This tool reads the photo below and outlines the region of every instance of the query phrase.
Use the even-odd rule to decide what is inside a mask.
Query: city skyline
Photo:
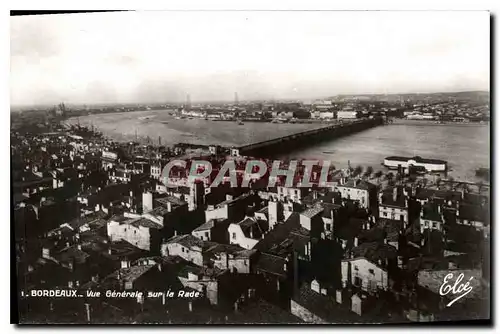
[[[49,105],[64,101],[69,104],[183,102],[189,93],[193,102],[232,101],[237,91],[239,101],[319,98],[343,94],[393,94],[468,91],[489,91],[489,20],[483,20],[486,12],[192,12],[122,12],[118,13],[104,13],[11,17],[11,105]]]

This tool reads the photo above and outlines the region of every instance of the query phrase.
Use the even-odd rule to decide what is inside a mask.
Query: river
[[[376,170],[381,169],[381,163],[386,156],[398,155],[411,157],[417,155],[427,158],[442,159],[448,161],[450,169],[449,175],[457,180],[468,181],[479,181],[475,176],[475,170],[479,167],[489,167],[490,153],[490,125],[470,125],[466,126],[449,124],[444,125],[426,124],[391,124],[370,129],[341,138],[283,154],[276,158],[306,158],[331,161],[338,168],[347,167],[349,160],[351,165],[371,166]],[[326,124],[279,124],[252,122],[239,125],[235,122],[219,122],[200,119],[176,119],[164,110],[99,114],[70,119],[67,123],[87,125],[92,125],[114,140],[126,141],[135,139],[135,132],[144,141],[147,136],[156,144],[160,135],[164,145],[172,145],[180,142],[198,144],[217,144],[226,146],[241,145],[270,139],[323,126]]]

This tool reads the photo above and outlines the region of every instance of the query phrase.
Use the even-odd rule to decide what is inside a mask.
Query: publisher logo
[[[469,285],[470,281],[475,277],[470,277],[469,280],[462,284],[463,277],[464,279],[464,274],[462,273],[454,280],[454,273],[449,273],[444,277],[444,281],[439,290],[441,296],[451,295],[452,296],[456,296],[456,298],[449,302],[446,306],[449,307],[462,298],[468,294],[473,290],[473,287]]]

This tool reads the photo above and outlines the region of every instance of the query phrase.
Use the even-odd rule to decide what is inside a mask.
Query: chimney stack
[[[85,303],[86,313],[87,317],[87,321],[90,322],[91,320],[90,304],[89,303]]]
[[[399,188],[395,187],[393,189],[393,201],[396,201],[398,196],[398,189]]]
[[[354,240],[354,247],[357,247],[358,245],[358,237],[355,237]]]

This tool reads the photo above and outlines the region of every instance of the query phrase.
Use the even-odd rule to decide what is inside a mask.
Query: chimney
[[[87,317],[87,321],[90,322],[91,320],[90,304],[89,303],[85,303],[86,313]]]
[[[384,244],[388,244],[388,240],[386,236],[384,239]]]
[[[342,290],[338,289],[340,290],[337,290],[335,296],[335,300],[336,300],[338,304],[342,304]]]
[[[398,196],[398,189],[399,188],[395,187],[393,189],[393,201],[396,201]]]
[[[355,237],[354,240],[354,247],[358,247],[358,237]]]
[[[234,304],[234,311],[237,312],[238,312],[238,301],[235,301]]]
[[[108,250],[108,254],[111,255],[112,254],[112,250],[110,247]]]
[[[77,247],[78,250],[82,250],[82,248],[81,244],[78,244]]]
[[[192,302],[193,301],[189,301],[188,304],[189,312],[192,312],[193,311]]]

